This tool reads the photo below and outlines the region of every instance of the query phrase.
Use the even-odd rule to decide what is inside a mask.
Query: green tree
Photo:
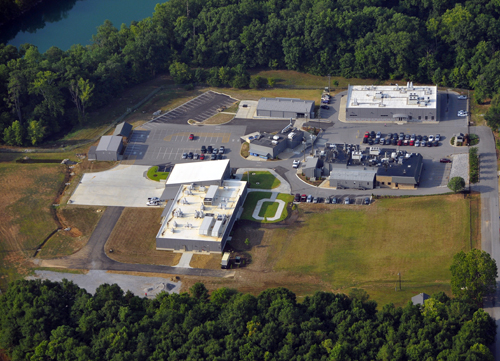
[[[496,290],[496,280],[498,273],[496,262],[487,252],[478,249],[474,249],[466,253],[462,251],[456,254],[453,258],[452,264],[450,268],[451,274],[451,286],[453,294],[457,297],[473,302],[477,305],[482,304],[483,298],[488,295],[493,294]]]
[[[45,128],[42,124],[42,121],[39,121],[33,120],[29,122],[27,130],[28,136],[27,134],[28,139],[33,146],[37,145],[38,144],[43,140],[45,133]]]
[[[454,192],[455,193],[457,193],[463,190],[465,186],[465,180],[461,177],[457,177],[459,176],[451,178],[448,184],[448,188]]]
[[[174,79],[174,81],[178,84],[185,84],[190,82],[192,78],[192,73],[187,64],[178,62],[177,61],[173,63],[172,63],[169,68],[170,74]]]

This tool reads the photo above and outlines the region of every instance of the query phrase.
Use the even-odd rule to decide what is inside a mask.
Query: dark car
[[[417,135],[416,139],[419,141],[422,141],[422,136],[421,135]]]
[[[405,140],[408,140],[409,141],[411,137],[410,134],[406,134],[405,136]]]
[[[427,142],[428,141],[428,137],[424,135],[422,139],[423,141]]]
[[[368,197],[367,196],[364,200],[364,204],[367,205],[371,204],[370,203],[370,198]]]
[[[426,145],[428,147],[432,147],[433,146],[433,142],[429,141],[428,141]]]
[[[370,145],[373,145],[374,144],[374,140],[370,138],[368,141],[369,146]]]
[[[370,137],[373,138],[375,138],[376,137],[376,133],[373,131],[370,132]]]
[[[433,143],[434,148],[435,147],[439,146],[439,141],[435,140]]]
[[[337,204],[337,202],[338,202],[336,197],[334,195],[331,200],[332,205],[333,204]]]
[[[215,154],[211,154],[211,158],[209,159],[214,160],[218,159],[217,158],[217,155]]]
[[[207,149],[205,145],[202,145],[201,148],[201,152],[202,154],[206,154],[207,153]]]
[[[295,193],[295,196],[294,201],[296,202],[300,202],[301,196],[298,192],[296,195]]]
[[[210,155],[212,153],[213,149],[213,148],[210,144],[207,148],[207,151]]]
[[[218,161],[219,160],[223,159],[223,155],[219,153],[217,156]]]
[[[193,159],[194,155],[192,152],[189,152],[188,154],[188,158],[191,159]]]
[[[398,135],[399,134],[395,133],[392,135],[392,139],[398,140]]]
[[[302,194],[300,200],[302,202],[306,202],[307,198],[307,195],[306,194]]]
[[[440,163],[452,163],[452,162],[451,160],[446,158],[442,158],[441,160],[440,158]]]
[[[321,105],[321,108],[324,109],[329,109],[329,106],[327,105]]]
[[[397,145],[397,140],[396,139],[392,139],[391,144],[393,145]]]
[[[363,138],[363,141],[362,142],[366,144],[367,142],[368,144],[368,138]]]

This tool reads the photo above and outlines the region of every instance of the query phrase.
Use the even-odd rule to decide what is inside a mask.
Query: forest
[[[171,72],[179,82],[241,87],[251,86],[247,69],[288,69],[320,75],[411,81],[475,90],[475,100],[481,103],[494,97],[500,89],[500,2],[491,0],[399,0],[190,0],[188,8],[185,0],[171,0],[157,5],[152,16],[141,21],[116,27],[108,21],[99,27],[89,46],[75,45],[66,51],[53,47],[41,54],[34,45],[26,44],[19,47],[0,45],[0,130],[2,141],[10,145],[35,145],[54,138],[87,119],[87,110],[102,107],[124,89],[163,73]]]
[[[496,325],[487,313],[470,303],[450,298],[443,293],[434,294],[423,306],[410,303],[401,308],[388,304],[377,311],[377,303],[369,300],[366,293],[358,290],[349,296],[325,292],[318,292],[299,303],[293,293],[284,288],[268,289],[256,297],[225,288],[213,291],[210,295],[203,284],[197,282],[188,293],[174,294],[162,293],[153,299],[137,297],[129,292],[125,293],[116,285],[101,284],[93,296],[66,279],[62,282],[20,280],[11,284],[8,290],[0,299],[0,348],[7,351],[12,360],[218,360],[281,360],[285,361],[304,360],[494,360],[488,347],[495,339]]]

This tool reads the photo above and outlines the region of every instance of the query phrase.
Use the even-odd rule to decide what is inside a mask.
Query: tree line
[[[160,72],[170,72],[180,83],[204,82],[214,86],[263,86],[248,76],[247,69],[263,68],[296,70],[318,75],[333,75],[347,77],[404,80],[455,87],[475,89],[476,99],[481,102],[497,94],[500,87],[500,39],[497,35],[500,24],[500,5],[494,0],[441,1],[379,0],[191,0],[187,9],[185,0],[171,0],[156,6],[153,15],[149,18],[116,28],[108,21],[99,27],[89,46],[75,45],[65,52],[54,46],[41,55],[35,46],[27,44],[20,47],[0,46],[0,130],[4,142],[11,145],[36,144],[85,121],[84,107],[97,108],[106,104],[123,89],[153,77]]]
[[[7,292],[0,297],[0,347],[7,351],[12,360],[181,360],[312,360],[494,360],[488,346],[495,340],[496,324],[485,311],[459,299],[451,299],[443,293],[436,294],[423,305],[414,305],[409,301],[403,308],[388,304],[377,311],[376,303],[368,299],[366,293],[356,290],[349,296],[320,291],[298,303],[295,294],[284,288],[268,289],[256,297],[224,288],[209,293],[202,283],[196,283],[188,293],[172,294],[162,293],[153,299],[137,297],[129,292],[125,293],[116,285],[100,285],[93,296],[66,279],[59,283],[36,280],[20,280],[11,284]]]

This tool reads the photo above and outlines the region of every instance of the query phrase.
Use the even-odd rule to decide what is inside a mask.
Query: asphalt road
[[[495,142],[491,129],[487,127],[471,127],[471,132],[480,136],[480,142],[478,145],[480,157],[480,182],[472,187],[472,189],[481,193],[481,223],[482,249],[490,254],[499,266],[500,264],[500,258],[499,203],[497,165]],[[493,298],[488,298],[485,302],[485,311],[489,313],[495,320],[497,325],[497,331],[500,324],[500,278],[497,278],[497,291]],[[495,345],[493,347],[493,352],[496,360],[500,360],[500,333],[497,332]]]
[[[167,266],[140,264],[131,264],[118,262],[111,259],[105,254],[104,247],[106,242],[110,235],[124,208],[122,207],[107,207],[88,242],[81,250],[72,255],[56,259],[42,260],[39,263],[40,266],[49,267],[59,267],[77,269],[102,270],[109,270],[133,272],[141,272],[160,273],[184,275],[214,277],[227,277],[232,273],[228,271],[191,268],[182,268]]]

